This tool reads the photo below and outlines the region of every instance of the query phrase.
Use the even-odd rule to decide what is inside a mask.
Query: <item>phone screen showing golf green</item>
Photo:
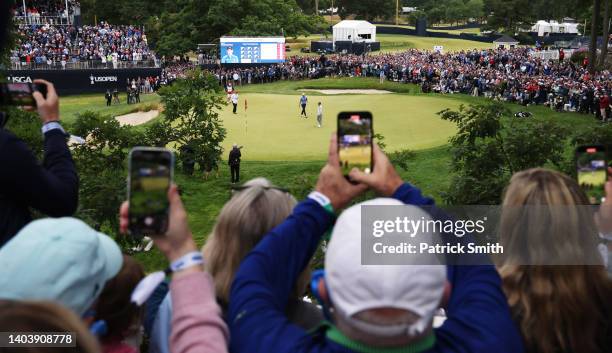
[[[167,231],[169,205],[167,194],[171,182],[173,163],[172,152],[160,150],[142,150],[134,149],[131,154],[130,167],[130,193],[129,208],[130,230],[132,234],[141,235],[162,235]]]
[[[578,183],[584,191],[591,204],[600,204],[605,198],[605,185],[607,178],[607,166],[605,150],[601,147],[597,146],[580,147],[577,152],[577,175]]]
[[[372,115],[368,112],[356,112],[354,113],[340,113],[338,117],[338,148],[340,165],[344,175],[348,175],[354,167],[366,173],[372,172]]]

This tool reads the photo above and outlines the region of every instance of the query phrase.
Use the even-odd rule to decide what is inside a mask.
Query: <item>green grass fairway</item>
[[[443,97],[423,96],[416,96],[401,94],[373,95],[310,96],[307,110],[309,119],[300,118],[299,96],[282,94],[241,93],[238,114],[233,115],[230,104],[220,113],[228,133],[223,145],[225,151],[229,151],[233,142],[244,146],[242,152],[244,160],[267,160],[287,161],[320,160],[325,159],[331,133],[336,130],[336,117],[340,111],[370,111],[373,115],[373,127],[375,132],[383,135],[389,151],[408,148],[416,150],[445,145],[456,130],[454,124],[440,119],[435,113],[446,108],[457,109],[461,102]],[[316,128],[316,105],[320,100],[323,104],[324,109],[323,128]],[[244,99],[248,99],[248,109],[246,115],[244,109]]]
[[[578,173],[578,180],[581,185],[600,186],[605,183],[607,177],[607,173],[606,169],[596,170],[597,171],[588,172],[582,171]]]
[[[443,46],[445,52],[450,52],[473,49],[493,48],[493,44],[459,39],[438,38],[401,35],[377,35],[377,40],[381,42],[381,52],[395,52],[413,48],[427,50],[433,50],[433,47],[439,45]]]

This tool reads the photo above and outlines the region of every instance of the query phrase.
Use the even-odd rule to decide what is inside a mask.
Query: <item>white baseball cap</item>
[[[426,212],[416,206],[406,205],[396,199],[380,198],[358,204],[344,211],[335,224],[325,257],[325,278],[331,301],[336,312],[350,321],[358,329],[382,337],[403,334],[413,336],[422,333],[430,326],[435,312],[439,306],[444,292],[446,281],[446,265],[430,265],[437,262],[436,255],[420,254],[418,256],[406,255],[406,265],[361,265],[361,206],[372,205],[395,205],[399,207],[406,207],[405,214],[414,219],[430,220],[431,218]],[[421,318],[412,324],[386,326],[376,325],[350,318],[363,311],[379,308],[393,308],[407,310],[417,315]],[[423,259],[431,255],[431,259]]]

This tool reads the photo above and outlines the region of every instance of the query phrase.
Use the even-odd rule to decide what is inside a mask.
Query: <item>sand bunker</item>
[[[301,91],[307,91],[320,93],[328,95],[351,94],[362,94],[366,95],[383,94],[388,94],[393,93],[386,90],[370,89],[319,89],[321,90],[313,89],[298,90]]]
[[[152,110],[145,112],[137,112],[120,116],[116,116],[115,119],[119,121],[120,125],[126,125],[135,126],[143,124],[155,118],[159,115],[159,110]]]

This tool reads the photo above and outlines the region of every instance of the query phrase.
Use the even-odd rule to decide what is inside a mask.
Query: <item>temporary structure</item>
[[[376,41],[376,28],[377,27],[366,21],[354,20],[344,20],[333,26],[333,42],[341,41],[362,42],[372,43]]]
[[[519,41],[509,36],[505,35],[492,42],[494,43],[494,47],[495,49],[502,48],[513,48],[518,46],[519,45]]]

